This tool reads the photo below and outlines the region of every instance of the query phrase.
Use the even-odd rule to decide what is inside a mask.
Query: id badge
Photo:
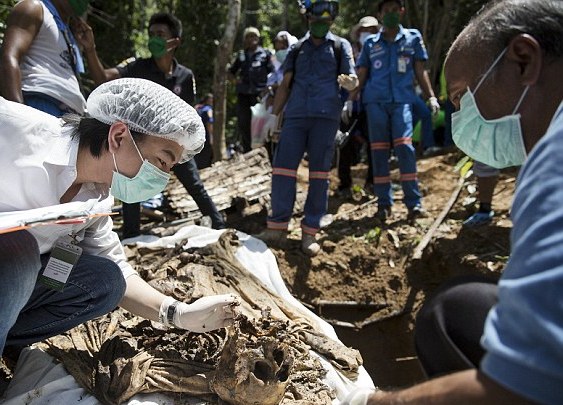
[[[58,240],[55,244],[52,250],[47,264],[40,278],[40,282],[50,288],[59,291],[63,291],[65,285],[72,270],[78,261],[82,253],[82,248],[72,243],[67,242],[63,240]]]
[[[398,72],[401,73],[406,73],[407,70],[408,58],[404,57],[399,57],[398,60]]]

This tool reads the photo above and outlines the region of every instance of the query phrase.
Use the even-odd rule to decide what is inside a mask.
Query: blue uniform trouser
[[[421,127],[421,143],[424,150],[435,146],[434,131],[433,133],[432,115],[431,111],[426,104],[423,99],[417,96],[414,101],[412,105],[412,109],[413,117],[412,121],[413,123],[413,128],[419,120],[420,121]]]
[[[333,152],[335,135],[339,124],[338,120],[319,118],[286,118],[283,123],[280,139],[274,156],[272,176],[272,191],[271,196],[272,214],[268,219],[268,229],[286,230],[293,211],[295,201],[297,170],[305,151],[307,152],[309,161],[309,185],[307,197],[304,209],[304,218],[301,226],[304,233],[314,235],[319,229],[320,220],[327,212],[329,176]]]
[[[25,231],[21,231],[0,235],[0,354],[3,350],[4,344],[18,346],[30,344],[64,332],[80,324],[110,312],[120,303],[125,291],[125,281],[121,270],[116,263],[106,258],[83,254],[71,272],[63,291],[56,291],[48,288],[36,280],[48,261],[49,254],[40,255],[35,238]]]
[[[389,163],[391,145],[399,162],[401,184],[404,194],[404,202],[409,209],[421,204],[421,196],[418,186],[415,151],[412,142],[412,135],[413,131],[411,105],[394,103],[370,103],[365,105],[368,119],[370,146],[373,164],[373,174],[374,192],[378,199],[379,207],[390,207],[393,203]]]

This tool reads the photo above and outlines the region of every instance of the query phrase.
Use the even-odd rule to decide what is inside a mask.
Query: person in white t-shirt
[[[84,72],[83,60],[70,26],[71,18],[77,18],[86,12],[89,0],[24,0],[16,4],[8,16],[0,63],[0,83],[1,95],[9,100],[25,104],[58,117],[68,112],[83,114],[86,102],[80,88],[79,75]]]

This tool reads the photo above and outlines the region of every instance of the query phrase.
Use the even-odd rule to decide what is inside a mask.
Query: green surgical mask
[[[315,21],[310,23],[310,32],[313,37],[318,38],[324,38],[327,34],[330,28],[330,24],[322,21]]]
[[[151,36],[149,39],[148,44],[148,48],[151,54],[154,58],[159,58],[165,55],[167,51],[167,40],[157,36]]]
[[[400,13],[396,12],[388,12],[390,13],[386,13],[383,17],[383,25],[388,28],[395,28],[399,25],[400,21]]]
[[[143,158],[136,144],[133,139],[133,143],[143,163],[142,164],[138,173],[132,178],[127,177],[118,171],[115,154],[112,154],[114,162],[115,171],[113,173],[110,193],[116,198],[126,203],[134,203],[143,201],[148,199],[164,190],[170,178],[170,174],[161,170]]]
[[[76,16],[81,16],[87,11],[89,3],[89,0],[69,0],[69,3],[74,12]]]

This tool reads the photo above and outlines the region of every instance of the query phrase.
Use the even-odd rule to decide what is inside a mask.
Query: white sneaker
[[[309,256],[316,256],[321,250],[321,248],[317,241],[315,235],[303,234],[301,244],[301,248],[304,253]]]

